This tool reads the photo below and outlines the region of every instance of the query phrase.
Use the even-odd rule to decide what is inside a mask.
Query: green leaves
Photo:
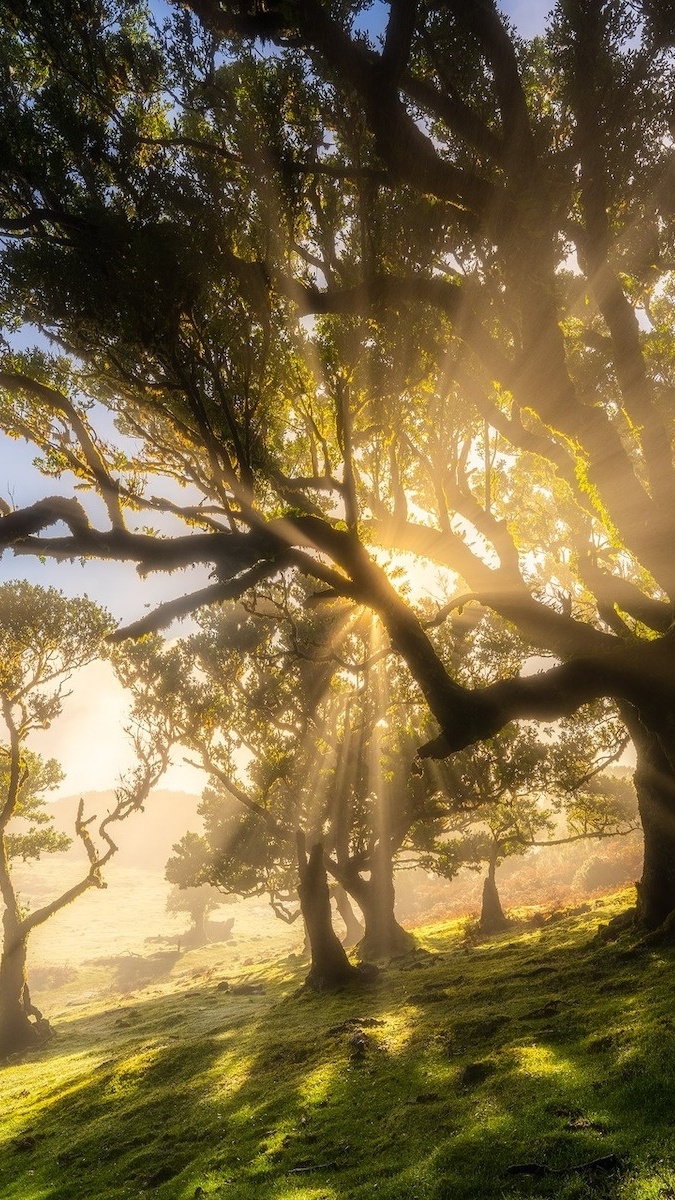
[[[15,810],[6,837],[6,851],[10,860],[38,860],[45,854],[65,851],[72,843],[72,838],[53,828],[53,815],[49,810],[45,793],[55,790],[64,778],[61,768],[55,759],[45,760],[25,747],[21,755],[21,778]],[[0,801],[9,794],[11,786],[11,752],[9,748],[0,746]]]
[[[109,614],[86,597],[67,599],[58,589],[41,587],[19,580],[0,585],[0,697],[11,709],[18,708],[21,737],[32,729],[47,727],[61,710],[63,685],[71,672],[105,653],[104,638],[114,628]]]

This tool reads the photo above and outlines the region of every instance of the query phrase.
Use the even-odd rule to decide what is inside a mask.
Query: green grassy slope
[[[633,951],[628,942],[593,945],[593,934],[621,905],[616,899],[582,915],[466,948],[459,923],[420,930],[421,952],[392,964],[371,988],[328,996],[297,992],[305,968],[293,959],[250,968],[246,979],[264,983],[262,995],[232,995],[221,988],[223,949],[213,946],[180,958],[160,979],[129,997],[67,1008],[57,1021],[58,1035],[46,1049],[0,1071],[0,1195],[5,1200],[114,1200],[152,1195],[159,1200],[199,1200],[216,1195],[235,1200],[429,1200],[571,1198],[666,1199],[675,1197],[675,951]],[[533,1163],[528,1172],[509,1169]]]

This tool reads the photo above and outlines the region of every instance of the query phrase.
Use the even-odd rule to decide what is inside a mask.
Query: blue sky
[[[547,16],[552,7],[552,0],[502,0],[501,6],[504,12],[508,14],[516,25],[520,33],[526,37],[531,37],[541,33],[545,25]]]
[[[547,16],[553,5],[553,0],[498,0],[499,8],[512,19],[521,34],[526,37],[535,36],[543,31]],[[374,33],[380,27],[386,16],[388,6],[384,0],[374,0],[372,6],[373,18],[369,21],[364,20],[364,24],[368,24]],[[381,18],[374,15],[379,8],[382,12]],[[473,0],[466,0],[469,4]]]

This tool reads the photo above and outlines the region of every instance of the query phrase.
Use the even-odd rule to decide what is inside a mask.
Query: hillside
[[[31,934],[29,946],[29,965],[32,981],[69,973],[103,954],[110,957],[147,954],[149,943],[179,945],[190,920],[185,913],[167,914],[166,902],[170,887],[163,875],[173,845],[188,829],[199,830],[202,824],[197,814],[198,797],[185,793],[158,790],[152,794],[146,808],[118,826],[115,835],[120,849],[104,871],[105,889],[92,888]],[[37,863],[17,864],[13,872],[23,904],[34,910],[80,878],[88,865],[82,845],[78,841],[65,853],[46,856]],[[211,914],[214,921],[235,918],[234,937],[255,941],[269,938],[279,946],[295,947],[301,937],[297,925],[290,930],[276,919],[265,901],[238,902],[231,898]],[[68,797],[53,803],[56,827],[72,834],[79,797]],[[114,798],[112,792],[85,793],[85,812],[103,815]]]
[[[76,967],[100,954],[102,945],[108,954],[144,954],[149,940],[178,942],[189,921],[184,914],[170,915],[165,911],[169,887],[163,873],[174,844],[188,829],[199,830],[198,797],[187,793],[159,790],[153,793],[145,808],[117,827],[116,837],[120,850],[105,870],[106,889],[91,889],[32,935],[29,949],[31,971]],[[577,902],[589,894],[630,883],[639,873],[642,848],[639,835],[539,850],[506,861],[499,870],[499,884],[504,904],[509,908],[532,904],[554,908]],[[401,870],[396,879],[398,916],[408,926],[479,911],[482,880],[480,873],[465,870],[452,883],[423,871]],[[31,909],[43,904],[81,877],[87,861],[79,841],[65,854],[47,855],[37,863],[16,864],[14,874],[23,903]],[[278,946],[296,947],[302,941],[299,923],[289,928],[275,918],[265,900],[236,902],[231,896],[213,916],[215,921],[234,918],[236,939],[245,928],[247,936],[278,939]],[[55,802],[52,807],[57,827],[72,834],[79,797],[73,796]],[[104,815],[113,800],[113,792],[92,792],[84,794],[86,813]],[[584,868],[593,865],[592,877],[584,877]]]
[[[182,956],[154,956],[154,979],[125,997],[67,1002],[64,988],[44,994],[58,1034],[46,1048],[0,1074],[0,1194],[7,1200],[122,1200],[152,1193],[159,1200],[260,1200],[536,1200],[665,1200],[675,1194],[675,1153],[672,1137],[675,1073],[672,1010],[673,952],[595,940],[598,928],[628,900],[623,896],[540,928],[525,926],[481,945],[465,941],[461,922],[420,929],[420,951],[389,965],[371,987],[334,995],[297,992],[305,968],[295,959],[257,956],[245,967],[243,953],[220,945]],[[262,991],[242,995],[232,991],[232,983],[258,984]]]
[[[186,793],[158,789],[153,791],[145,807],[115,827],[114,836],[119,848],[116,858],[117,868],[139,869],[163,875],[166,862],[174,845],[187,830],[201,831],[203,824],[197,813],[199,797]],[[50,806],[56,828],[73,836],[80,795],[60,798]],[[103,817],[114,805],[114,793],[110,791],[84,793],[85,814]],[[68,858],[85,859],[82,844],[76,841],[67,853]]]

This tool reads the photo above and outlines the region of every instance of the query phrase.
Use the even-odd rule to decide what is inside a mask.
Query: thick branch
[[[111,476],[96,444],[90,433],[86,423],[68,398],[56,389],[16,372],[0,371],[0,387],[12,392],[23,392],[33,397],[52,411],[59,413],[66,418],[78,440],[93,479],[97,485],[108,512],[113,528],[124,528],[124,523],[119,498],[118,486]]]
[[[184,617],[207,605],[237,599],[261,581],[282,568],[283,564],[282,558],[257,565],[228,582],[216,584],[160,605],[145,617],[129,625],[118,629],[107,639],[114,644],[132,638],[137,638],[166,627],[174,620]]]
[[[474,705],[468,720],[457,719],[442,724],[443,732],[419,750],[419,758],[444,758],[476,741],[492,736],[512,720],[524,719],[550,721],[570,715],[585,703],[603,696],[611,696],[630,700],[641,695],[649,685],[645,680],[644,663],[631,666],[625,657],[617,655],[614,662],[611,657],[577,660],[554,667],[543,673],[503,680],[470,694]],[[654,656],[653,667],[653,682],[664,689],[668,688],[668,702],[673,703],[672,669],[669,664],[660,665]]]

